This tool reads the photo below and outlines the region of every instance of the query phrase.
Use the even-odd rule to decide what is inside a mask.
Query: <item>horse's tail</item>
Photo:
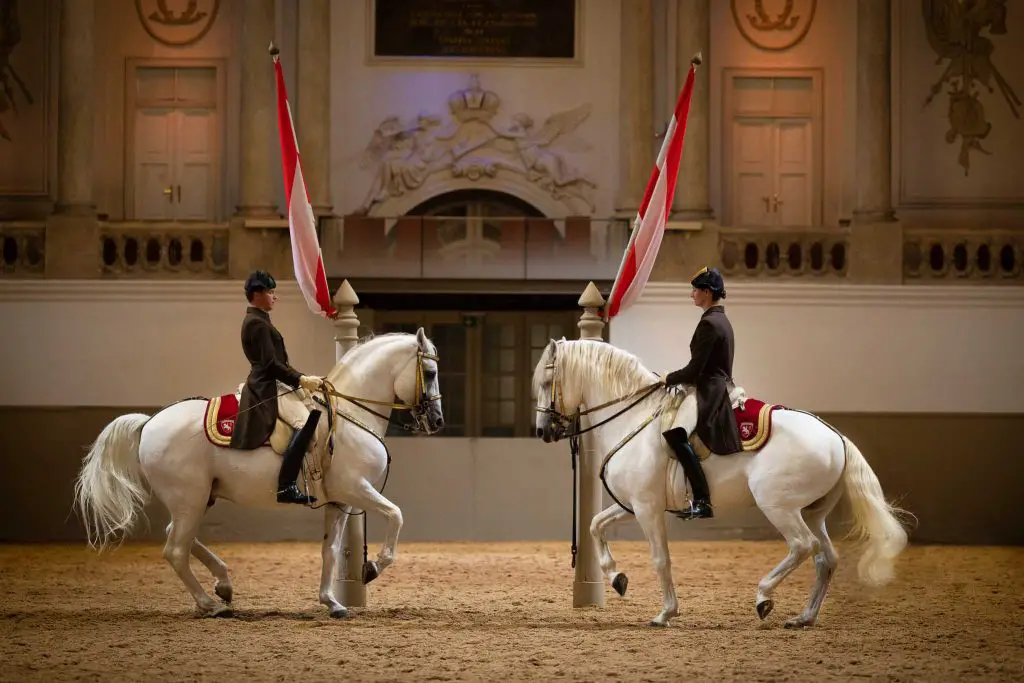
[[[869,584],[880,585],[887,583],[893,578],[893,567],[895,559],[906,547],[908,540],[907,534],[897,515],[907,513],[886,501],[879,480],[858,448],[848,437],[843,436],[846,452],[846,465],[843,478],[847,494],[850,500],[854,519],[851,535],[865,542],[865,548],[858,564],[859,579]]]
[[[117,534],[129,531],[149,497],[139,462],[139,449],[142,430],[151,416],[134,413],[119,416],[105,427],[90,448],[75,483],[74,500],[85,527],[89,545],[102,550]]]

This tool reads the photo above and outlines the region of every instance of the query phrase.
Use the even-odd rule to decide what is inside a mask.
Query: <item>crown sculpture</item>
[[[450,117],[448,122],[423,110],[406,122],[393,114],[379,123],[362,155],[359,168],[373,172],[371,186],[357,213],[367,214],[377,205],[405,194],[428,190],[432,183],[449,183],[454,178],[474,182],[484,178],[499,178],[504,175],[510,184],[524,181],[545,192],[575,213],[593,213],[592,193],[597,184],[565,160],[565,153],[588,151],[590,146],[571,135],[591,113],[591,106],[586,104],[548,116],[538,130],[531,115],[516,112],[505,125],[496,122],[503,102],[496,93],[481,87],[478,75],[471,74],[468,87],[453,92],[446,100]],[[426,192],[424,198],[434,193]]]

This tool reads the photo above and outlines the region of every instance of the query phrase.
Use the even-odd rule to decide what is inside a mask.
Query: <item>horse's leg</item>
[[[672,576],[665,518],[662,510],[645,503],[641,503],[634,506],[635,516],[649,542],[651,553],[652,563],[657,573],[663,594],[663,611],[650,622],[652,626],[667,626],[671,618],[678,616],[678,603]]]
[[[324,536],[322,544],[322,570],[319,597],[319,602],[329,607],[329,615],[333,618],[342,618],[348,616],[348,611],[346,607],[336,600],[334,593],[334,581],[342,547],[341,541],[348,515],[346,511],[334,505],[328,505],[325,510],[325,519]]]
[[[206,499],[201,499],[197,505],[188,506],[176,505],[171,512],[172,519],[168,529],[168,535],[163,552],[164,557],[176,572],[195,601],[201,616],[230,616],[232,607],[213,600],[204,590],[190,568],[189,561],[198,528],[206,506]]]
[[[815,583],[811,591],[808,603],[803,613],[785,622],[785,628],[800,628],[814,625],[838,564],[838,554],[827,532],[826,518],[843,494],[843,487],[837,487],[817,504],[804,510],[804,516],[809,528],[818,540],[818,551],[814,558],[816,573]]]
[[[403,517],[401,511],[397,506],[382,495],[367,480],[361,480],[356,491],[348,496],[348,501],[354,509],[364,509],[364,514],[370,510],[376,511],[388,520],[388,528],[386,536],[376,561],[367,560],[363,568],[363,583],[367,584],[376,578],[389,566],[395,561],[397,543],[400,531],[403,524]]]
[[[228,572],[228,566],[213,552],[196,538],[192,542],[191,554],[203,564],[215,576],[214,590],[217,596],[221,598],[224,602],[230,604],[233,597],[233,589]]]
[[[802,517],[800,509],[779,507],[761,507],[762,511],[768,519],[783,535],[786,539],[789,551],[786,557],[759,582],[756,600],[756,610],[761,620],[765,619],[773,609],[774,603],[771,597],[777,587],[785,578],[815,551],[818,542]]]
[[[626,575],[616,571],[616,564],[609,547],[605,534],[612,524],[631,514],[616,503],[595,515],[590,526],[590,532],[597,544],[598,558],[602,571],[609,581],[614,589],[620,596],[624,596],[628,585],[628,579]]]

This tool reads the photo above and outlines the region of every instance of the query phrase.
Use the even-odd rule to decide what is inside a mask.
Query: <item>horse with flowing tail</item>
[[[89,546],[102,548],[130,531],[152,492],[168,510],[171,519],[163,554],[194,599],[200,616],[230,616],[233,591],[227,565],[195,537],[205,512],[219,498],[250,508],[292,507],[276,501],[277,480],[283,452],[294,430],[280,419],[269,444],[253,450],[229,449],[230,437],[218,427],[236,416],[222,407],[236,397],[230,393],[214,399],[183,399],[151,415],[123,414],[107,425],[89,450],[75,484],[75,502],[86,527]],[[444,427],[438,378],[437,349],[420,328],[416,334],[392,333],[364,339],[348,351],[325,378],[323,395],[308,398],[307,406],[326,412],[326,419],[318,420],[315,440],[305,459],[312,479],[324,495],[325,519],[319,599],[333,617],[345,617],[348,611],[334,596],[335,571],[341,559],[341,542],[346,520],[356,510],[373,510],[388,519],[388,530],[376,560],[363,563],[363,582],[369,583],[395,561],[397,540],[403,523],[401,510],[374,487],[388,471],[391,459],[383,440],[392,409],[410,410],[414,420],[410,430],[430,435]],[[210,598],[190,569],[190,555],[196,557],[215,577],[214,591],[223,603]]]
[[[865,543],[858,567],[860,581],[877,586],[892,580],[894,561],[907,545],[907,534],[897,515],[904,512],[886,501],[879,481],[854,442],[813,414],[746,398],[740,387],[731,392],[744,407],[734,407],[743,437],[743,452],[721,455],[708,453],[705,446],[703,465],[717,512],[757,506],[785,538],[789,551],[785,558],[758,583],[754,608],[762,621],[774,609],[773,594],[781,582],[808,557],[814,556],[816,576],[805,611],[784,623],[787,628],[814,626],[838,563],[838,555],[826,529],[826,517],[846,492],[854,515],[853,534]],[[548,443],[593,430],[595,449],[602,455],[601,480],[615,503],[593,517],[589,529],[596,542],[601,570],[619,595],[625,594],[629,579],[617,569],[605,536],[609,526],[633,513],[647,538],[663,596],[663,608],[650,625],[665,626],[678,614],[678,604],[672,577],[664,513],[682,511],[688,499],[685,474],[662,436],[662,425],[670,423],[680,402],[679,392],[669,390],[657,376],[642,365],[634,355],[602,341],[564,340],[549,342],[534,371],[533,389],[537,398],[536,436]],[[586,414],[592,426],[581,431],[579,417]]]

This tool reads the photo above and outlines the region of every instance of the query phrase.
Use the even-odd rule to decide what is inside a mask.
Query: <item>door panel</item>
[[[215,143],[214,136],[216,115],[214,111],[201,109],[183,109],[177,111],[177,162],[175,168],[176,192],[176,217],[180,220],[197,220],[214,221],[214,165]]]
[[[776,222],[781,225],[790,226],[811,226],[814,222],[813,199],[813,163],[812,150],[813,146],[811,122],[806,120],[782,120],[777,123],[778,157],[777,165],[778,179],[776,184],[778,199],[778,215]]]
[[[774,193],[774,139],[773,121],[766,119],[744,119],[734,123],[734,195],[733,202],[734,224],[739,225],[766,225],[774,221],[767,201]]]
[[[174,214],[174,198],[169,190],[173,190],[174,172],[174,110],[166,108],[139,109],[136,113],[135,129],[134,210],[135,218],[142,220],[170,220]]]

